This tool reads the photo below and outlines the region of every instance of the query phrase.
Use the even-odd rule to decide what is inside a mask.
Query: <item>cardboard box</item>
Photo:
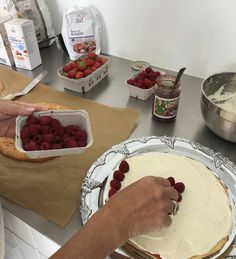
[[[0,14],[0,63],[11,66],[14,65],[14,61],[10,46],[10,45],[5,28],[4,23],[12,19],[12,17],[8,15],[4,14]]]
[[[5,26],[10,44],[15,63],[16,67],[31,70],[38,66],[42,63],[40,54],[37,40],[33,22],[32,20],[22,19],[13,19],[5,23]]]

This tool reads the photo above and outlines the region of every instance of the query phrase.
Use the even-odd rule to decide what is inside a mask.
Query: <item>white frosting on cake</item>
[[[182,195],[183,199],[179,204],[179,209],[177,215],[172,216],[172,225],[168,228],[130,239],[134,244],[140,248],[153,254],[158,254],[164,259],[186,259],[194,256],[207,254],[217,243],[230,234],[232,227],[232,215],[229,203],[228,195],[222,185],[209,169],[200,162],[192,159],[167,153],[149,152],[141,155],[126,159],[129,164],[130,168],[129,172],[125,174],[125,178],[122,184],[122,189],[146,175],[159,176],[166,178],[171,176],[175,178],[176,182],[183,182],[185,185],[185,190]]]

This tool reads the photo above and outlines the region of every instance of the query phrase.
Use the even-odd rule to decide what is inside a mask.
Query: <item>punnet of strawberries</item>
[[[90,52],[82,58],[76,61],[73,61],[65,65],[61,74],[67,78],[78,79],[84,78],[91,74],[104,64],[106,63],[108,59],[106,57],[97,55],[93,52]]]
[[[154,71],[151,67],[147,67],[148,68],[144,68],[146,69],[142,71],[132,78],[131,78],[128,80],[127,81],[128,84],[135,86],[142,89],[149,89],[153,87],[156,83],[156,79],[161,75],[159,71]]]
[[[50,116],[42,116],[38,117],[31,115],[26,119],[26,123],[22,128],[20,132],[20,136],[22,141],[23,149],[27,151],[46,150],[51,150],[67,148],[84,147],[87,145],[87,132],[79,126],[74,125],[62,126],[60,121]]]

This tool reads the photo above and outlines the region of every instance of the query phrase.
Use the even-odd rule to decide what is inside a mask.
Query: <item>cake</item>
[[[179,204],[179,209],[175,216],[172,215],[172,225],[168,228],[160,229],[162,230],[131,238],[124,247],[129,252],[130,252],[138,258],[186,259],[200,259],[216,253],[222,248],[227,241],[231,232],[233,224],[233,218],[227,189],[215,175],[202,163],[193,159],[168,153],[148,152],[125,159],[129,166],[124,178],[118,177],[121,182],[121,190],[132,183],[147,175],[158,176],[165,178],[172,177],[177,181],[185,183],[185,190],[182,194],[182,200]],[[117,179],[117,173],[113,177]]]

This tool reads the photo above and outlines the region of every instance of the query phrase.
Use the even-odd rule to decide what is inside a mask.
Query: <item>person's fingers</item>
[[[172,201],[169,201],[166,206],[167,213],[170,214],[173,212],[176,206],[176,203]]]
[[[165,196],[169,198],[171,200],[173,200],[177,201],[177,200],[179,196],[178,192],[173,188],[171,187],[166,187],[164,190]]]
[[[14,101],[15,104],[20,105],[26,107],[33,108],[31,107],[35,108],[35,111],[43,111],[48,110],[46,107],[36,104],[25,103],[17,101]]]
[[[164,227],[168,227],[172,224],[172,220],[170,216],[168,214],[167,217],[166,215],[162,221],[163,228]]]
[[[171,185],[169,181],[170,180],[165,179],[161,177],[155,177],[157,183],[160,185],[167,187],[171,186]]]
[[[19,104],[15,103],[11,103],[13,104],[8,108],[9,110],[8,109],[8,114],[13,115],[29,115],[33,113],[36,109],[36,107],[32,106],[26,106]]]
[[[3,126],[1,123],[0,136],[1,137],[14,138],[15,134],[15,121],[14,117],[7,119],[7,123],[3,123]]]
[[[1,112],[6,115],[9,116],[25,115],[29,115],[33,113],[36,109],[35,107],[31,106],[26,106],[18,104],[19,103],[11,102],[6,102],[1,109]]]
[[[13,122],[12,125],[11,124],[5,135],[5,137],[10,138],[14,138],[15,136],[15,126]]]

